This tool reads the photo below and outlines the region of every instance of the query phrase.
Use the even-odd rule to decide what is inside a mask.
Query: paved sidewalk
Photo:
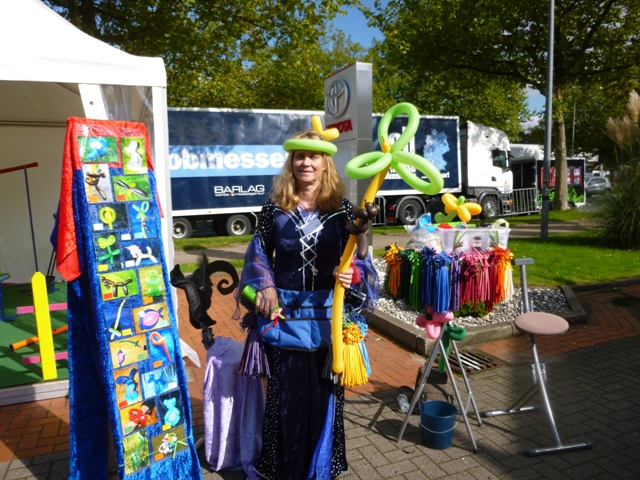
[[[565,335],[539,340],[539,349],[547,367],[550,395],[563,443],[593,441],[594,449],[536,457],[526,457],[521,454],[525,449],[554,443],[544,416],[541,412],[485,419],[480,427],[474,420],[471,425],[480,451],[472,453],[468,434],[459,417],[452,446],[445,450],[431,450],[422,445],[419,416],[412,417],[402,441],[398,443],[396,438],[404,417],[398,410],[396,402],[399,387],[413,385],[418,367],[424,363],[423,358],[403,348],[379,332],[370,331],[367,344],[374,371],[369,385],[348,391],[345,414],[349,470],[339,478],[352,479],[434,479],[439,478],[526,479],[640,478],[640,406],[637,399],[640,373],[640,283],[627,282],[611,289],[613,285],[579,294],[580,301],[587,313],[588,323],[574,327]],[[0,480],[60,479],[68,477],[68,404],[65,398],[0,407]],[[480,411],[505,408],[531,384],[527,341],[520,336],[477,346],[481,351],[500,359],[506,364],[480,371],[468,377]],[[234,305],[230,297],[214,297],[211,314],[219,323],[214,327],[216,336],[243,337],[236,323],[230,320]],[[196,436],[202,433],[202,371],[187,360],[187,367],[194,380],[189,384]],[[181,337],[204,356],[198,332],[187,321],[181,321]],[[241,472],[209,472],[203,460],[203,478],[232,480],[244,478]],[[186,320],[184,296],[179,296],[180,317]],[[465,387],[458,383],[465,399]]]

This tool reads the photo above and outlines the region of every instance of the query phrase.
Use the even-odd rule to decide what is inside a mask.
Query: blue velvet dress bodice
[[[348,235],[345,230],[345,224],[353,219],[350,202],[345,199],[337,211],[329,214],[320,214],[316,212],[309,214],[299,208],[290,212],[284,211],[270,201],[265,204],[261,213],[256,236],[273,273],[273,280],[276,287],[289,290],[310,290],[333,289],[335,281],[333,274],[334,268],[339,264],[341,255],[348,239]]]

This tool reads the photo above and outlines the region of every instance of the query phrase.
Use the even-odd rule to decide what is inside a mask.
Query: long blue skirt
[[[344,401],[344,388],[322,377],[329,348],[312,351],[284,350],[265,345],[273,376],[268,382],[265,418],[263,429],[263,446],[257,471],[261,477],[271,480],[328,480],[336,477],[347,468],[343,415]]]

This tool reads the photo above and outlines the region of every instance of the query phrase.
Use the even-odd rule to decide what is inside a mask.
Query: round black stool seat
[[[559,316],[543,312],[528,312],[517,316],[514,322],[516,328],[521,332],[534,335],[555,335],[565,333],[569,328],[569,324],[566,320]]]

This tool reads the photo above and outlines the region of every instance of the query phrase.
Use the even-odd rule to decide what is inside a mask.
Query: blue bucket
[[[441,400],[432,400],[421,403],[419,408],[421,419],[421,427],[423,439],[423,443],[429,448],[441,450],[445,449],[451,446],[453,437],[453,433],[457,411],[456,407],[452,404]]]

